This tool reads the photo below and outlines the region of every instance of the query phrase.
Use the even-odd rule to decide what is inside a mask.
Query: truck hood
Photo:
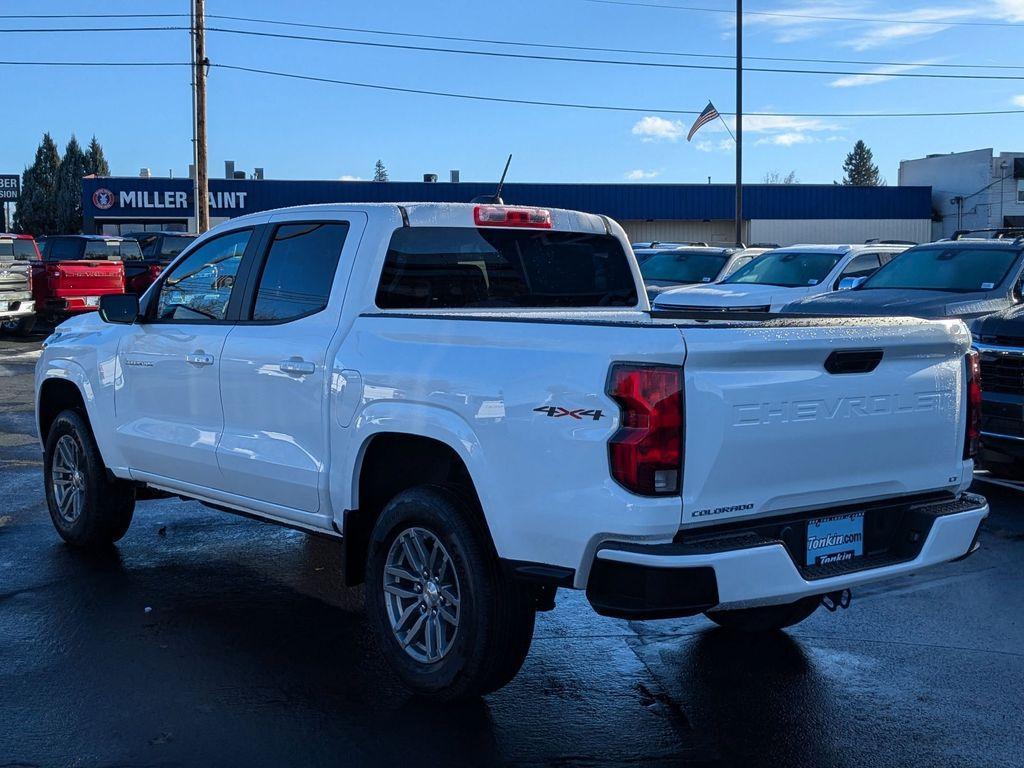
[[[681,307],[725,307],[729,308],[760,307],[767,305],[777,305],[793,301],[806,294],[806,288],[791,288],[779,286],[751,284],[700,284],[663,292],[656,297],[656,309],[671,309]]]
[[[892,289],[867,289],[838,292],[797,301],[785,307],[783,311],[801,314],[836,316],[911,316],[929,319],[954,318],[971,318],[1005,309],[1013,303],[1006,296],[990,292],[962,293]]]

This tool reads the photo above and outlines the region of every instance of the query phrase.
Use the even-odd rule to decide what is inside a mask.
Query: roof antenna
[[[503,205],[504,203],[501,197],[501,194],[505,180],[512,159],[512,155],[510,152],[496,190],[493,195],[482,195],[474,197],[470,203],[490,204]]]

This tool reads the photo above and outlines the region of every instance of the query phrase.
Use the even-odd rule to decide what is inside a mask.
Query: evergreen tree
[[[21,196],[19,197],[14,224],[16,231],[41,236],[59,232],[57,210],[56,191],[60,162],[58,149],[50,135],[46,133],[36,151],[34,163],[23,172]]]
[[[57,216],[57,228],[60,233],[71,234],[80,232],[82,225],[82,178],[85,174],[87,156],[82,150],[74,135],[72,135],[66,147],[59,171],[56,192]]]
[[[102,146],[100,145],[95,136],[93,136],[90,142],[89,147],[85,155],[85,171],[84,175],[110,176],[110,168],[105,158]]]
[[[884,185],[884,180],[880,179],[878,167],[873,164],[873,154],[863,140],[858,140],[853,149],[847,156],[843,166],[844,174],[843,185],[878,186]]]
[[[383,182],[389,181],[389,178],[387,170],[381,159],[378,159],[375,165],[374,181]]]

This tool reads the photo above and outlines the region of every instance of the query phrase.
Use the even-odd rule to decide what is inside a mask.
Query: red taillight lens
[[[980,361],[978,352],[972,349],[967,354],[966,358],[967,380],[967,418],[965,435],[964,454],[965,459],[973,458],[976,454],[981,435],[982,390],[981,383]]]
[[[550,210],[538,208],[518,208],[496,205],[479,205],[474,208],[474,221],[477,226],[491,226],[537,228],[547,229],[552,227],[552,219]]]
[[[644,495],[670,495],[679,493],[683,459],[683,403],[682,370],[672,366],[629,364],[614,364],[611,369],[606,392],[620,405],[620,426],[608,443],[612,478],[630,491]]]

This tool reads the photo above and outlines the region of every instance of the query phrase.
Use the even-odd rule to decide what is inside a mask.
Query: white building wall
[[[873,219],[836,219],[813,219],[809,220],[752,220],[749,224],[749,243],[775,243],[782,246],[804,243],[825,244],[857,244],[873,238],[925,242],[931,241],[931,222],[927,219],[899,220]]]
[[[1024,153],[1001,153],[992,159],[992,186],[990,187],[987,201],[989,210],[988,226],[995,228],[1003,226],[1008,217],[1015,226],[1024,216],[1024,179],[1014,179],[1015,158],[1024,158]]]
[[[656,220],[648,221],[626,220],[619,222],[626,232],[631,242],[669,241],[684,242],[732,243],[734,239],[734,222],[730,220],[697,221],[693,220]]]
[[[984,228],[992,226],[991,211],[993,149],[987,148],[972,151],[933,156],[900,162],[899,185],[904,186],[932,186],[932,208],[941,216],[941,221],[937,221],[932,233],[935,238],[951,236],[957,228]],[[963,198],[962,203],[955,202],[958,197]]]

